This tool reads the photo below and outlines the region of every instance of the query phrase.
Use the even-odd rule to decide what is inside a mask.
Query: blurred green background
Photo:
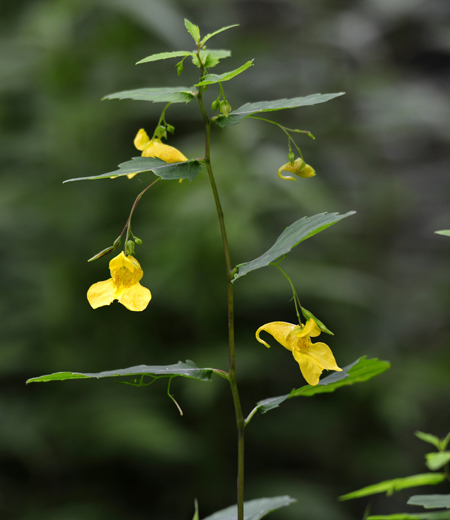
[[[342,520],[361,517],[368,500],[339,504],[336,496],[378,481],[423,472],[427,447],[412,435],[418,429],[444,436],[449,430],[450,331],[447,323],[450,304],[450,240],[433,232],[450,228],[450,101],[450,4],[444,0],[209,0],[4,0],[0,5],[0,151],[2,170],[0,196],[1,265],[0,428],[0,518],[15,520],[192,519],[194,497],[198,498],[202,517],[235,502],[235,429],[232,402],[226,382],[218,378],[209,384],[177,378],[171,388],[186,415],[180,418],[161,381],[142,389],[115,384],[110,380],[24,385],[26,378],[64,370],[93,372],[144,364],[169,364],[190,358],[200,366],[227,367],[224,263],[218,224],[207,177],[201,174],[194,183],[161,182],[146,194],[135,214],[133,230],[145,243],[136,253],[154,298],[144,313],[131,313],[117,303],[93,312],[85,298],[90,284],[108,278],[108,257],[88,265],[85,260],[109,245],[120,232],[136,195],[153,176],[61,185],[64,179],[105,173],[137,154],[132,141],[139,127],[151,132],[164,105],[127,101],[99,101],[105,94],[133,88],[194,84],[198,70],[187,65],[181,78],[176,77],[175,60],[137,66],[133,63],[155,52],[192,48],[192,41],[182,25],[184,16],[200,26],[203,34],[237,22],[241,26],[217,36],[212,46],[233,51],[213,72],[231,71],[253,57],[256,65],[226,85],[227,98],[235,109],[245,102],[341,91],[347,95],[325,104],[272,114],[274,119],[288,126],[312,131],[318,139],[299,138],[305,158],[318,172],[314,180],[280,181],[275,172],[287,159],[286,139],[276,127],[253,120],[213,133],[212,158],[225,212],[234,264],[254,259],[267,249],[286,226],[302,216],[331,211],[358,213],[301,245],[283,262],[307,308],[323,320],[336,335],[327,339],[341,367],[364,355],[390,360],[393,369],[372,381],[331,394],[289,401],[277,410],[254,419],[247,432],[246,499],[290,493],[299,502],[270,516],[275,520]],[[236,284],[237,367],[245,414],[261,399],[282,394],[305,383],[293,359],[280,345],[268,350],[254,340],[254,331],[269,320],[296,321],[289,286],[275,268],[253,272]],[[203,125],[197,105],[172,105],[166,117],[177,129],[169,142],[189,157],[203,156]],[[371,500],[373,514],[404,511],[409,490],[388,498],[379,495]],[[206,99],[209,105],[218,93],[210,87]],[[444,486],[431,492],[449,492]]]

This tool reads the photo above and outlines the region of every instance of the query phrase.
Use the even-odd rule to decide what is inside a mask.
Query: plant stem
[[[211,121],[206,113],[202,98],[203,88],[200,86],[198,97],[200,107],[205,123],[205,131],[206,135],[205,148],[205,163],[213,193],[220,226],[225,257],[228,295],[228,327],[229,349],[229,370],[228,377],[231,389],[235,411],[238,439],[238,457],[237,490],[238,520],[244,520],[244,431],[245,425],[241,407],[237,383],[235,367],[234,317],[234,302],[233,297],[232,270],[228,242],[225,225],[223,212],[210,160],[210,131]],[[201,76],[203,77],[205,67],[201,66]]]

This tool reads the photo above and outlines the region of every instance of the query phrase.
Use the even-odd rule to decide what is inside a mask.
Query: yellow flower
[[[91,306],[95,309],[102,306],[109,305],[116,299],[128,309],[132,311],[143,311],[147,306],[151,299],[151,295],[150,291],[139,283],[143,275],[143,272],[139,263],[133,256],[126,257],[123,251],[120,254],[110,261],[109,266],[112,278],[93,284],[89,289],[87,295],[88,300]]]
[[[278,172],[278,176],[282,179],[296,181],[295,177],[289,176],[285,176],[280,173],[283,171],[288,171],[295,174],[300,177],[305,178],[309,178],[315,176],[315,170],[311,166],[306,164],[301,158],[297,158],[294,162],[294,165],[289,162],[279,168]]]
[[[162,143],[160,139],[156,138],[151,141],[144,129],[140,129],[135,137],[134,142],[135,147],[142,152],[141,156],[146,157],[158,158],[168,163],[172,163],[183,162],[188,160],[180,151],[173,147]],[[137,173],[127,174],[127,176],[130,179],[135,176]]]
[[[265,331],[272,335],[282,346],[291,351],[295,359],[299,364],[301,372],[309,385],[317,385],[321,374],[324,369],[329,370],[342,371],[337,365],[331,349],[325,343],[312,343],[310,338],[318,336],[322,333],[313,319],[309,319],[304,326],[296,325],[284,322],[272,322],[264,325],[259,328],[256,333],[256,339],[270,349],[270,345],[260,338],[260,332]]]

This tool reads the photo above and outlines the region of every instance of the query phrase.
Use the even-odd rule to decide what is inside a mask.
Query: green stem
[[[296,290],[289,277],[281,268],[278,264],[273,263],[270,265],[273,265],[279,269],[282,274],[283,274],[288,281],[292,289],[294,302],[297,316],[299,321],[299,325],[302,325],[302,323],[300,315],[301,304],[297,293]]]
[[[229,368],[228,377],[230,384],[235,411],[238,439],[238,457],[237,490],[238,520],[244,520],[244,430],[245,426],[237,384],[235,365],[234,317],[234,306],[231,262],[223,212],[210,160],[210,133],[211,121],[206,113],[202,97],[204,88],[200,87],[198,96],[198,100],[205,124],[205,163],[213,193],[215,203],[220,226],[221,233],[225,258],[227,282],[228,302],[228,327],[229,349]],[[201,68],[201,78],[205,74],[203,65]],[[198,57],[200,62],[200,57],[198,52]]]

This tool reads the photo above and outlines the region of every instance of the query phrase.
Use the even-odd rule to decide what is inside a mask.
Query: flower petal
[[[313,319],[310,318],[307,322],[303,329],[302,328],[298,334],[299,337],[315,337],[320,336],[321,332],[316,323]]]
[[[319,342],[317,343],[313,343],[309,349],[308,355],[314,358],[321,367],[328,370],[342,371],[342,369],[338,367],[336,361],[332,352],[330,348],[324,343]]]
[[[284,347],[289,350],[292,350],[292,347],[288,346],[287,337],[290,333],[296,326],[296,325],[285,322],[272,322],[262,326],[257,330],[256,335],[256,339],[270,349],[270,345],[263,340],[261,340],[259,335],[261,331],[265,331],[272,335],[276,341],[280,343]]]
[[[99,307],[111,304],[115,297],[116,286],[115,285],[112,278],[105,281],[98,282],[92,285],[89,289],[87,293],[87,297],[89,302],[91,306],[95,309]]]
[[[318,384],[323,369],[319,366],[314,358],[306,354],[304,354],[298,351],[294,350],[293,355],[295,359],[299,364],[301,372],[308,384],[314,386]]]
[[[132,273],[137,269],[141,269],[139,262],[132,256],[125,256],[123,250],[121,253],[111,260],[109,264],[109,268],[111,271],[125,267]]]
[[[150,290],[144,287],[139,283],[135,283],[135,284],[123,290],[122,294],[118,299],[120,303],[124,305],[128,310],[133,311],[143,311],[148,305],[151,299],[151,295]]]
[[[148,143],[143,152],[141,156],[148,157],[155,157],[160,159],[168,163],[184,162],[188,160],[180,151],[175,148],[168,145],[164,144],[158,139],[154,139]]]
[[[150,140],[145,130],[144,129],[140,129],[137,134],[134,140],[134,144],[137,149],[141,151],[143,151]]]

